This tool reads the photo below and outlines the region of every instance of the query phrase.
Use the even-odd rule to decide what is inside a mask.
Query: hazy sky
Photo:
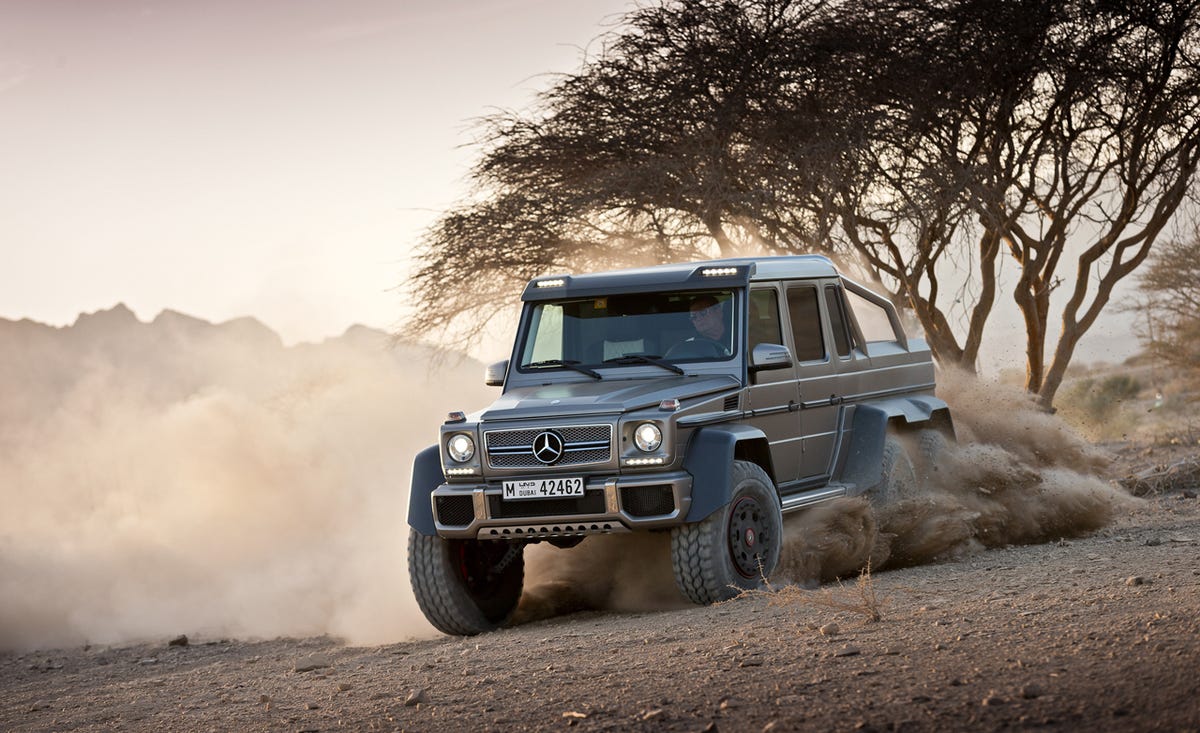
[[[526,107],[535,91],[549,84],[547,73],[575,71],[584,47],[631,5],[624,0],[0,0],[0,316],[68,325],[79,314],[124,302],[146,321],[166,307],[216,321],[253,314],[292,342],[339,334],[352,322],[392,329],[402,317],[410,250],[424,228],[465,191],[465,174],[476,153],[459,147],[471,140],[470,120],[499,107]]]
[[[466,192],[465,176],[478,151],[462,147],[472,139],[471,120],[499,108],[525,108],[556,72],[576,71],[585,47],[633,6],[629,0],[0,0],[0,317],[69,325],[78,314],[126,303],[145,321],[167,307],[214,321],[252,314],[292,343],[338,335],[354,322],[393,331],[403,320],[411,250],[425,228]],[[1120,359],[1136,345],[1112,314],[1084,342],[1084,358]],[[1020,342],[1019,320],[1011,303],[999,313],[990,361],[1020,363],[1005,334]],[[510,333],[496,333],[476,356],[502,359]]]

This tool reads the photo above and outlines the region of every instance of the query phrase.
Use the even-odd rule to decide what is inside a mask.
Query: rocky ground
[[[446,638],[353,649],[329,638],[248,641],[180,639],[130,647],[73,649],[0,656],[0,730],[536,730],[755,731],[764,730],[1198,730],[1200,721],[1200,504],[1193,487],[1152,494],[1109,526],[1085,538],[985,551],[957,561],[884,572],[857,583],[749,595],[717,606],[634,614],[587,612],[531,623],[473,638]]]

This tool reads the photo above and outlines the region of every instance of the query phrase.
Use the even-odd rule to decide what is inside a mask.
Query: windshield
[[[671,363],[688,363],[726,361],[733,358],[737,352],[735,300],[733,290],[712,290],[630,294],[537,303],[531,307],[529,326],[521,350],[520,369],[563,368],[564,363],[587,366],[651,363],[645,356]]]

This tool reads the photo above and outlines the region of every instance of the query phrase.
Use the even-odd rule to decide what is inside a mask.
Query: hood
[[[667,398],[683,400],[738,388],[741,384],[733,377],[725,374],[703,377],[663,377],[616,382],[612,381],[575,382],[515,388],[507,392],[480,415],[483,421],[512,420],[554,416],[618,414],[656,405]]]

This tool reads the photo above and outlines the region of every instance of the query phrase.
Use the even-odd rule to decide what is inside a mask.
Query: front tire
[[[442,632],[453,635],[473,635],[499,628],[512,616],[522,591],[524,571],[523,545],[504,541],[467,540],[452,540],[423,535],[410,529],[408,552],[410,581],[418,605],[430,623]]]
[[[751,462],[735,461],[732,467],[733,489],[730,503],[700,522],[677,527],[672,530],[671,544],[673,569],[678,586],[687,597],[697,604],[709,604],[731,598],[744,590],[760,587],[778,564],[783,537],[781,508],[772,482],[762,468]]]

